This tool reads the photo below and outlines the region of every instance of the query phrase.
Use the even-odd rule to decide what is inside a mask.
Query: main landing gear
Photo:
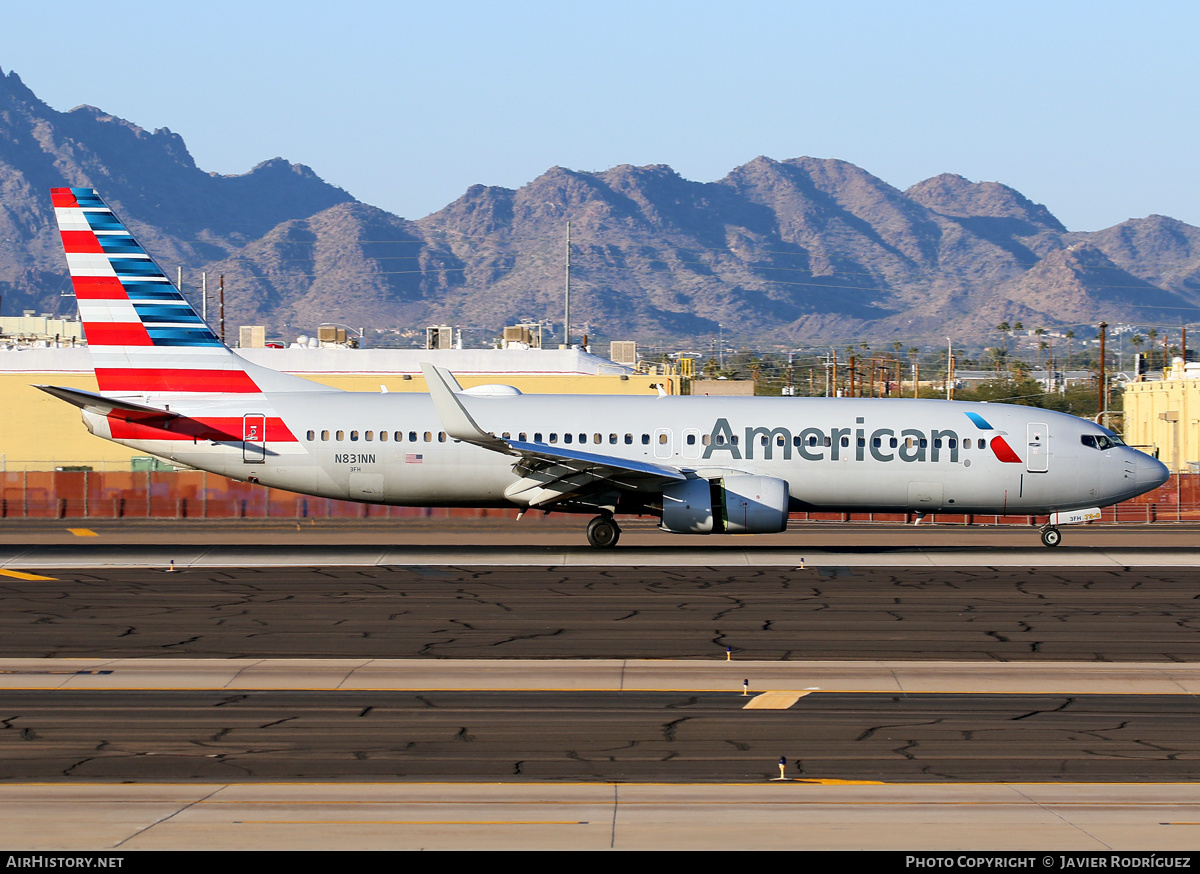
[[[1058,528],[1048,525],[1040,529],[1041,538],[1043,545],[1047,547],[1055,547],[1060,544],[1062,536]]]
[[[614,519],[607,515],[601,515],[592,519],[587,526],[587,537],[591,546],[598,548],[612,548],[617,544],[621,531]]]

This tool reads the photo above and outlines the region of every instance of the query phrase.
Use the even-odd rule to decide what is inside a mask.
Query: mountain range
[[[567,221],[571,232],[572,323],[575,337],[700,339],[721,330],[728,339],[797,345],[851,340],[918,342],[946,337],[986,342],[1002,320],[1051,329],[1120,322],[1169,326],[1200,319],[1200,229],[1158,214],[1094,232],[1069,232],[1048,209],[1005,185],[942,174],[902,191],[845,160],[755,158],[714,183],[688,181],[666,165],[620,166],[598,173],[554,167],[517,190],[477,185],[439,211],[414,222],[359,201],[303,166],[274,157],[242,175],[222,176],[198,169],[181,137],[164,128],[151,132],[86,105],[62,113],[46,105],[12,72],[0,73],[0,314],[73,311],[47,189],[62,185],[97,188],[171,276],[182,265],[185,289],[196,288],[201,271],[225,276],[227,325],[264,324],[274,333],[293,336],[328,321],[387,331],[451,323],[473,340],[487,340],[520,319],[549,320],[561,331]]]

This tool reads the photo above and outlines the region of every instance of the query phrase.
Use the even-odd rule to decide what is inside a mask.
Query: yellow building
[[[464,388],[497,383],[514,386],[524,393],[636,395],[657,395],[659,383],[671,394],[677,393],[677,379],[641,374],[576,349],[552,350],[241,349],[239,353],[258,364],[298,375],[332,387],[353,391],[426,392],[419,364],[425,360],[452,370]],[[32,387],[38,383],[98,391],[86,347],[64,348],[0,349],[0,471],[39,470],[84,466],[97,470],[129,470],[138,454],[124,446],[88,434],[76,408]]]
[[[1181,360],[1176,358],[1176,364],[1159,380],[1130,383],[1124,389],[1125,424],[1124,439],[1130,444],[1154,454],[1174,472],[1189,472],[1191,464],[1200,464],[1200,366],[1192,365],[1185,368]]]

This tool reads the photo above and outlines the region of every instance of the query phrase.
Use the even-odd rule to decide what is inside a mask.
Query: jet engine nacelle
[[[675,533],[707,534],[712,533],[776,533],[785,530],[788,516],[789,495],[787,483],[779,478],[746,475],[726,477],[714,480],[694,479],[670,484],[664,488],[662,528]]]

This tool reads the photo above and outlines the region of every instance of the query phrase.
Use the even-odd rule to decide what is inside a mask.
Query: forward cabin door
[[[1027,423],[1027,472],[1048,472],[1048,429],[1046,423]]]
[[[265,439],[266,417],[262,414],[246,414],[243,418],[243,463],[265,463]]]

